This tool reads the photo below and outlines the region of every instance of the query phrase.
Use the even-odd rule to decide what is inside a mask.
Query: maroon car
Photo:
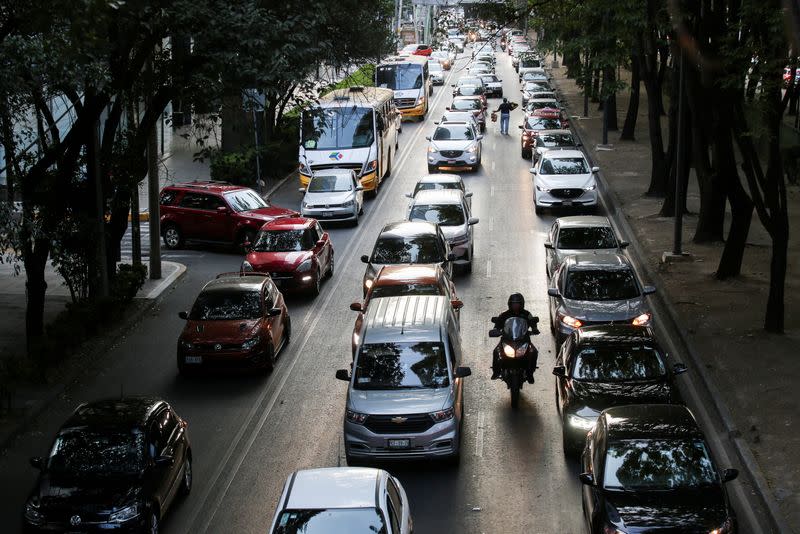
[[[275,283],[283,290],[299,289],[307,291],[315,296],[319,294],[321,282],[324,277],[334,275],[334,250],[328,234],[321,227],[316,219],[298,217],[276,219],[263,225],[245,259],[254,271],[269,273]]]
[[[223,182],[206,182],[197,181],[166,186],[162,191],[160,197],[160,210],[161,234],[167,249],[180,249],[187,240],[192,240],[233,244],[241,248],[247,243],[253,241],[259,229],[263,224],[276,218],[299,215],[296,211],[272,206],[252,189]]]

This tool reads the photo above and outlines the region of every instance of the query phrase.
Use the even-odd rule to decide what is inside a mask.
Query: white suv
[[[305,194],[301,206],[301,213],[303,217],[315,218],[320,221],[350,221],[357,226],[359,220],[359,216],[363,211],[363,190],[354,171],[350,169],[329,169],[315,172],[307,187],[298,189]]]
[[[598,200],[595,175],[600,169],[596,167],[590,167],[583,153],[578,150],[549,150],[542,155],[537,163],[529,170],[533,176],[535,213],[540,215],[545,208],[565,207],[564,208],[596,207]]]
[[[470,123],[453,123],[447,122],[438,125],[433,135],[425,138],[429,141],[428,154],[428,172],[433,173],[440,167],[468,167],[475,172],[481,164],[482,143],[483,135],[479,134]]]

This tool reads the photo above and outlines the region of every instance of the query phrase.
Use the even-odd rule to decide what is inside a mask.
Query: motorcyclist
[[[525,301],[523,295],[519,293],[514,293],[508,297],[508,309],[493,319],[495,327],[501,331],[504,327],[506,320],[512,317],[520,317],[526,320],[530,329],[532,334],[540,334],[537,326],[539,319],[524,308]],[[528,358],[526,373],[526,378],[529,383],[534,383],[534,373],[538,359],[538,351],[535,346],[531,345],[532,356]],[[500,342],[493,352],[492,371],[491,379],[494,380],[500,378],[500,356],[501,344]]]

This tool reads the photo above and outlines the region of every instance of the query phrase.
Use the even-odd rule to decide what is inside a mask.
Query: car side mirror
[[[722,482],[725,483],[732,481],[738,477],[739,473],[737,469],[729,468],[724,469],[721,475]]]
[[[474,225],[479,223],[479,218],[473,217],[471,218],[469,218],[468,223],[470,225]]]
[[[530,174],[535,175],[537,174],[537,171],[535,167],[531,167],[529,170]]]
[[[471,198],[473,196],[473,192],[469,191],[468,191],[464,193],[464,197],[467,198]]]
[[[362,255],[360,258],[361,262],[364,263],[369,263],[369,256],[367,255]]]
[[[576,145],[574,146],[578,147],[582,147],[584,145],[580,142],[578,142],[574,144]]]
[[[431,136],[427,136],[424,138],[428,141],[431,141]]]
[[[155,466],[172,466],[174,463],[174,457],[169,455],[162,455],[155,458]]]
[[[336,379],[349,382],[350,380],[350,375],[347,369],[340,369],[336,371],[335,376]]]
[[[456,85],[454,84],[450,84],[451,87],[456,87]]]
[[[545,242],[544,244],[544,248],[553,250],[552,249],[554,248],[553,244],[549,242]]]
[[[440,124],[441,121],[434,121],[435,126],[436,125]]]
[[[595,166],[591,168],[592,173],[596,173],[600,171],[600,168],[597,166]]]
[[[451,305],[454,310],[460,310],[464,305],[463,301],[462,301],[458,299],[452,299],[451,301]]]
[[[269,317],[273,317],[278,316],[281,314],[281,308],[277,307],[272,307],[274,308],[269,309],[267,313],[268,318]]]
[[[464,378],[470,376],[471,376],[471,368],[469,367],[457,367],[455,370],[454,377],[457,378]]]
[[[447,257],[447,261],[451,262],[455,260],[456,259],[456,255],[455,254],[451,252],[452,253],[448,253]]]
[[[644,286],[643,290],[643,294],[645,295],[649,295],[654,293],[656,292],[656,288],[653,286]]]
[[[594,485],[594,479],[593,474],[585,472],[580,474],[579,475],[579,479],[583,485]]]
[[[35,468],[40,470],[43,469],[44,465],[44,460],[42,457],[38,456],[34,456],[29,459],[29,462],[31,466]]]
[[[489,331],[489,337],[492,338],[501,337],[501,330],[494,328]]]
[[[674,363],[672,371],[674,375],[677,375],[682,374],[688,371],[688,369],[685,364],[681,363]]]
[[[559,366],[555,366],[552,371],[552,374],[559,377],[565,377],[566,375],[566,370],[565,366],[561,365]]]
[[[482,135],[478,135],[476,138],[476,140],[480,141],[481,140],[485,137]]]
[[[619,244],[619,248],[625,248],[629,246],[631,244],[627,241],[620,241]]]
[[[178,314],[179,318],[185,320],[189,319],[188,318],[188,313],[185,311],[180,311]]]
[[[523,130],[524,128],[524,126],[522,125],[518,125],[518,129]]]
[[[403,195],[407,198],[412,199],[414,198],[413,194],[409,193],[405,193],[407,194]]]
[[[549,297],[558,297],[561,295],[560,294],[557,288],[548,288],[547,292]]]
[[[350,303],[349,309],[353,311],[362,312],[363,308],[361,303],[357,301]]]
[[[361,184],[357,185],[355,189],[357,190],[355,191],[363,191],[364,189],[364,188]]]

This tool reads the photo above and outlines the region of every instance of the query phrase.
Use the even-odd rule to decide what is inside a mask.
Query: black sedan
[[[712,458],[707,444],[691,412],[684,405],[644,404],[610,408],[602,412],[589,436],[582,457],[583,472],[579,475],[583,486],[582,498],[584,517],[591,534],[623,534],[663,532],[731,534],[737,532],[736,521],[724,485],[738,476],[736,469],[718,470]]]
[[[26,532],[158,532],[160,522],[171,504],[178,495],[190,493],[192,483],[191,450],[186,431],[187,425],[165,401],[153,398],[134,397],[99,401],[79,406],[58,432],[48,456],[31,458],[31,464],[42,472],[24,508],[23,521]]]
[[[673,381],[674,376],[686,371],[684,364],[676,364],[670,369],[651,328],[646,326],[620,325],[598,325],[579,329],[568,337],[557,356],[553,373],[556,377],[556,405],[562,420],[563,445],[565,453],[581,452],[587,433],[593,426],[600,412],[609,407],[627,404],[660,403],[680,403],[680,395]]]

